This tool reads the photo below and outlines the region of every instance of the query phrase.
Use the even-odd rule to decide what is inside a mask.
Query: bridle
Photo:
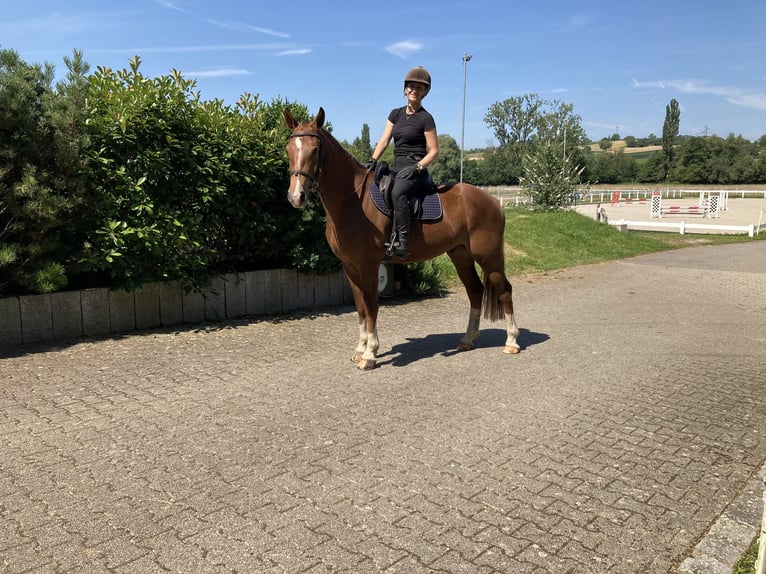
[[[316,132],[298,132],[290,134],[287,139],[302,137],[313,137],[319,139],[319,160],[317,163],[316,168],[313,174],[307,172],[303,170],[291,170],[289,173],[290,177],[295,176],[303,176],[311,182],[311,190],[321,193],[318,180],[324,167],[324,154],[323,145],[324,141],[320,133]],[[357,195],[365,184],[370,173],[369,169],[360,185],[356,190]]]
[[[313,137],[319,139],[319,157],[314,174],[311,174],[302,170],[291,170],[289,173],[290,177],[295,176],[303,176],[311,182],[311,189],[315,191],[319,191],[319,185],[318,181],[323,165],[323,140],[320,134],[316,132],[298,132],[290,135],[288,139],[299,137]]]

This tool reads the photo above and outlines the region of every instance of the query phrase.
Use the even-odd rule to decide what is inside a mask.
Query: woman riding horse
[[[362,370],[376,367],[379,342],[377,331],[378,299],[378,268],[386,253],[385,242],[390,237],[391,219],[375,205],[370,195],[371,173],[348,153],[330,133],[324,129],[325,113],[321,107],[314,121],[299,123],[286,108],[284,118],[292,132],[286,146],[289,162],[290,181],[288,199],[294,207],[304,209],[313,191],[317,191],[326,214],[326,238],[332,250],[340,260],[352,290],[358,315],[359,339],[352,358]],[[504,213],[497,200],[479,188],[463,183],[440,187],[443,216],[435,221],[411,226],[407,262],[428,260],[446,252],[452,261],[466,289],[470,304],[468,327],[457,347],[462,350],[471,349],[478,334],[482,307],[486,318],[492,321],[505,317],[507,336],[504,353],[518,353],[518,329],[515,323],[511,287],[504,271]],[[483,282],[477,273],[476,264],[480,266],[484,275]]]

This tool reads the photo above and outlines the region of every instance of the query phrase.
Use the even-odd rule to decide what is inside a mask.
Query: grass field
[[[648,155],[651,153],[662,149],[661,145],[638,147],[627,147],[626,143],[622,140],[616,140],[611,142],[611,147],[607,150],[602,150],[599,143],[590,144],[588,147],[594,152],[601,153],[621,151],[626,154],[644,154]]]
[[[565,268],[597,263],[661,251],[699,245],[765,240],[766,234],[750,238],[745,235],[719,235],[675,234],[644,232],[622,232],[572,211],[546,212],[533,212],[523,209],[506,209],[505,249],[506,253],[506,272],[510,277],[538,274]],[[459,280],[447,256],[443,255],[440,259],[446,274],[445,280],[450,287],[459,286]]]

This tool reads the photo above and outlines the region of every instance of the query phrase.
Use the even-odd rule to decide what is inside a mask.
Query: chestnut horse
[[[352,358],[362,370],[375,368],[379,342],[377,331],[378,299],[378,270],[385,253],[384,245],[390,238],[391,220],[374,205],[369,192],[372,175],[349,154],[327,130],[323,129],[325,113],[321,107],[314,121],[300,124],[286,108],[284,112],[285,123],[292,130],[286,148],[289,160],[290,178],[288,199],[295,208],[305,208],[313,190],[317,190],[326,214],[326,238],[333,252],[340,260],[353,292],[359,323],[359,340]],[[404,259],[394,257],[391,261],[404,263],[428,260],[446,252],[465,287],[470,303],[467,331],[457,345],[460,350],[471,350],[478,335],[482,306],[486,320],[496,321],[505,317],[507,336],[503,352],[510,354],[519,353],[518,332],[514,317],[511,285],[504,272],[504,212],[496,199],[477,187],[463,182],[441,188],[443,217],[435,222],[421,223],[413,221],[410,234],[409,255]],[[482,283],[474,263],[481,267],[484,278]]]

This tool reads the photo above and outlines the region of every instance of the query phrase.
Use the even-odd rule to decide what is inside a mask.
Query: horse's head
[[[322,168],[323,152],[323,142],[320,130],[324,124],[325,114],[324,110],[320,107],[318,114],[311,123],[299,123],[293,116],[287,107],[284,112],[284,118],[287,125],[292,131],[286,146],[289,161],[290,181],[288,192],[288,200],[295,208],[304,208],[309,200],[310,194],[313,190],[318,189],[318,181]]]

